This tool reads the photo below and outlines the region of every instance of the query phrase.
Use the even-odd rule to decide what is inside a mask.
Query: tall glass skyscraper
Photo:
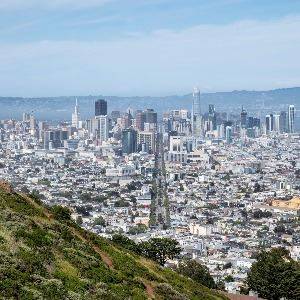
[[[195,86],[193,93],[193,116],[201,116],[200,95],[200,90],[196,87]]]
[[[227,126],[226,129],[226,137],[225,135],[226,139],[226,143],[228,144],[231,144],[233,140],[232,129],[232,127],[231,126]]]
[[[125,154],[130,154],[136,152],[137,148],[137,131],[131,128],[129,128],[122,131],[122,152]]]
[[[198,137],[201,135],[202,127],[201,109],[200,94],[200,90],[196,87],[193,92],[193,97],[192,116],[192,132],[194,136]]]
[[[105,99],[100,99],[95,102],[95,116],[103,116],[107,115],[107,101],[103,100]]]
[[[242,107],[241,116],[241,128],[246,128],[247,126],[247,114],[246,110]]]
[[[208,110],[209,115],[209,119],[212,123],[212,129],[215,130],[217,129],[216,115],[215,108],[213,104],[209,104],[209,112]]]
[[[290,133],[294,133],[295,129],[295,106],[293,105],[289,105],[288,112],[288,128]]]
[[[273,132],[274,128],[274,119],[273,114],[269,114],[267,115],[266,116],[266,122],[265,120],[266,128],[266,133],[268,133]]]
[[[287,124],[287,112],[285,111],[281,111],[280,114],[280,132],[282,133],[286,133],[288,131]]]

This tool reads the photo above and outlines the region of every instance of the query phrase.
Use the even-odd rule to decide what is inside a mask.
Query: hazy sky
[[[101,94],[108,95],[155,95],[182,94],[190,92],[195,84],[205,91],[214,91],[240,89],[269,89],[281,87],[300,86],[300,1],[296,0],[0,0],[0,96],[44,96]]]

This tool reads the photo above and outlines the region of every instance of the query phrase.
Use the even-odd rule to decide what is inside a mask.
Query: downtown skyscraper
[[[202,129],[202,125],[201,108],[200,96],[200,92],[199,88],[195,87],[193,93],[193,97],[192,116],[192,132],[195,137],[200,137]]]
[[[107,114],[107,101],[103,99],[98,99],[100,100],[96,100],[95,105],[95,116],[106,116]]]
[[[76,100],[74,112],[72,115],[72,127],[78,128],[80,119],[80,115],[78,103],[77,97]]]
[[[95,117],[90,120],[87,121],[87,127],[89,132],[92,136],[92,137],[97,139],[97,141],[101,144],[107,140],[109,136],[109,121],[107,113],[107,101],[102,99],[100,99],[95,102]]]
[[[295,106],[293,105],[289,105],[288,110],[288,127],[289,133],[294,133],[295,131]]]

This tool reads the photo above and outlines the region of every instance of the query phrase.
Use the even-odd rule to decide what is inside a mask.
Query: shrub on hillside
[[[51,212],[52,212],[54,217],[58,220],[63,221],[70,221],[71,219],[71,214],[69,209],[68,208],[56,205],[51,207]]]

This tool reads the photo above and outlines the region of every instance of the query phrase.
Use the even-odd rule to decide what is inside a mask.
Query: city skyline
[[[0,0],[0,292],[2,299],[144,299],[287,300],[299,299],[300,243],[300,0],[4,0]]]
[[[244,106],[235,108],[240,112],[225,111],[211,103],[203,107],[202,98],[199,89],[195,88],[189,103],[189,108],[182,106],[157,112],[146,100],[141,110],[132,105],[125,109],[111,110],[111,102],[102,97],[88,103],[72,99],[72,106],[68,111],[68,118],[62,122],[47,121],[36,117],[32,111],[23,111],[22,119],[0,119],[0,197],[2,185],[13,186],[15,191],[27,197],[36,197],[50,209],[63,208],[77,225],[104,238],[109,243],[118,239],[123,248],[125,240],[138,247],[156,241],[177,244],[181,257],[171,256],[159,262],[163,269],[190,261],[193,265],[191,271],[196,263],[204,267],[211,279],[209,286],[206,277],[202,284],[210,288],[221,286],[225,293],[238,294],[249,288],[249,295],[263,296],[267,299],[273,299],[273,281],[263,286],[270,287],[268,291],[250,282],[259,260],[256,255],[262,249],[269,251],[285,249],[300,268],[300,230],[299,226],[300,198],[300,187],[299,130],[296,126],[295,112],[297,107],[293,102],[279,111],[277,105],[271,109],[261,108],[261,116]],[[297,289],[289,286],[277,290],[278,295],[297,293]],[[87,118],[82,115],[82,106],[90,106],[91,112]],[[149,256],[146,251],[135,253],[154,260],[156,256]],[[262,279],[274,278],[263,270]],[[292,281],[295,273],[289,272]]]

